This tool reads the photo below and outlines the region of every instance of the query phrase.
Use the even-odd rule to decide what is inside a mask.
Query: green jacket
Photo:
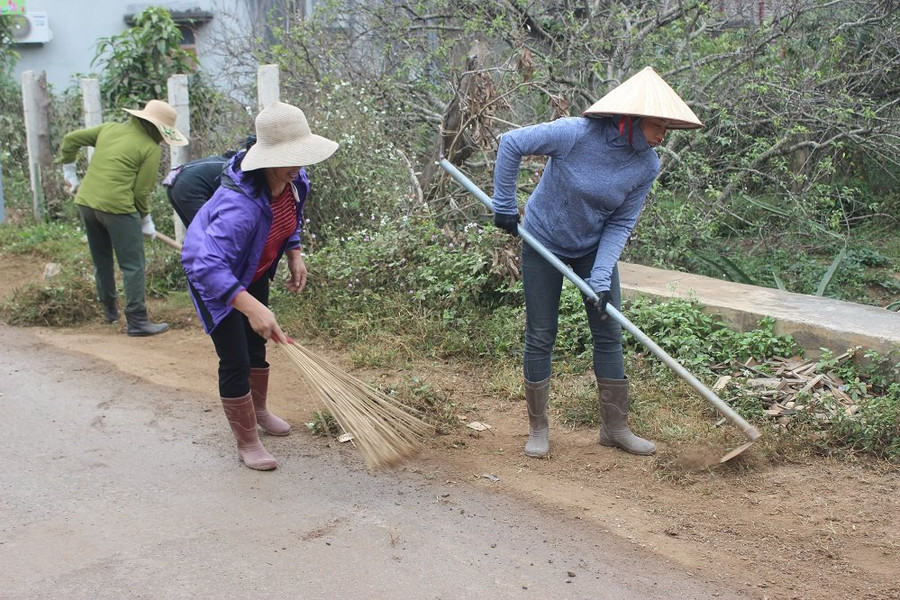
[[[61,160],[63,164],[75,162],[78,151],[83,146],[93,146],[95,150],[88,169],[77,191],[74,203],[112,214],[127,214],[139,212],[142,217],[150,212],[149,200],[157,178],[161,154],[159,143],[147,132],[138,118],[132,117],[129,124],[109,122],[95,127],[73,131],[64,136],[61,147]]]

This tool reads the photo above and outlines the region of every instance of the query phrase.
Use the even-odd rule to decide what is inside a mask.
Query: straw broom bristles
[[[288,356],[299,368],[343,430],[351,435],[369,468],[393,466],[415,455],[420,451],[423,439],[433,428],[415,414],[416,410],[400,403],[385,394],[357,379],[309,351],[298,343],[292,341],[288,344],[280,344]]]

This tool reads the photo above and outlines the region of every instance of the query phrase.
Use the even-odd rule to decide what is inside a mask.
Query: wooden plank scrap
[[[717,393],[725,389],[728,384],[732,379],[732,376],[728,375],[720,376],[714,385],[712,391]]]
[[[818,385],[825,377],[825,374],[818,374],[809,381],[804,387],[800,389],[798,393],[808,392]]]
[[[792,357],[784,361],[784,365],[787,370],[794,371],[801,367],[809,365],[810,361],[805,360],[799,357]]]
[[[780,384],[781,380],[778,378],[770,377],[766,377],[762,378],[755,378],[747,380],[747,385],[751,387],[776,388]]]
[[[812,361],[796,369],[794,369],[794,373],[798,375],[806,375],[814,371],[817,365],[816,363]]]
[[[829,381],[825,381],[827,386],[835,397],[836,397],[846,404],[852,404],[853,402],[852,398],[837,385]]]

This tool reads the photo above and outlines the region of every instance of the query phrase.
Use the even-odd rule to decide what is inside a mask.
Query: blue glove
[[[591,300],[595,309],[597,310],[600,315],[600,319],[604,320],[608,318],[608,315],[606,311],[607,304],[611,298],[611,292],[607,290],[597,292],[598,299],[595,301]]]
[[[493,224],[513,236],[518,236],[518,225],[520,221],[520,218],[518,214],[507,214],[495,212],[493,218]]]

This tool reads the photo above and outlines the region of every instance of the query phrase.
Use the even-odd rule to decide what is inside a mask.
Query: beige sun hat
[[[323,161],[332,155],[339,146],[336,142],[312,133],[302,110],[294,106],[280,102],[274,102],[261,111],[256,118],[256,129],[257,141],[247,152],[241,164],[242,170],[247,171],[263,168],[302,166],[310,165]]]
[[[667,120],[669,129],[691,129],[700,128],[704,125],[680,97],[656,72],[652,67],[647,66],[608,93],[584,112],[583,116],[625,115],[639,117],[652,117]]]
[[[175,125],[177,114],[176,110],[166,102],[158,100],[151,100],[146,103],[144,110],[124,109],[128,113],[145,120],[155,125],[159,131],[164,141],[171,146],[183,146],[188,144],[188,138],[176,129]]]

